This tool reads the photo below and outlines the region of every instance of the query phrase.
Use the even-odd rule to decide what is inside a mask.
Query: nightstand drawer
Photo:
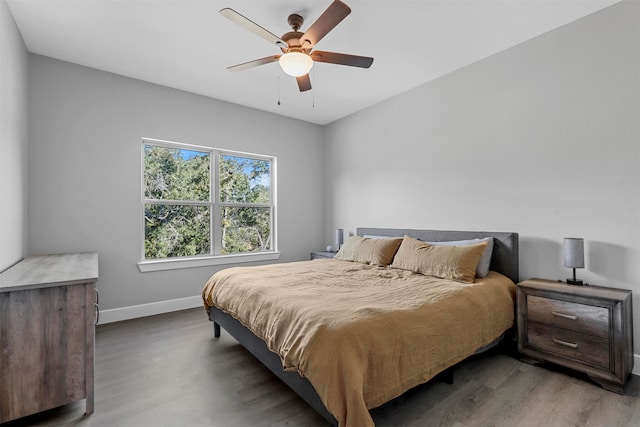
[[[607,338],[609,335],[609,311],[607,308],[571,302],[548,298],[529,295],[527,298],[527,317],[530,322],[536,322]]]
[[[606,369],[610,369],[609,341],[607,337],[600,337],[551,326],[534,322],[529,322],[528,339],[528,347],[537,349],[544,352],[566,357],[582,362]]]

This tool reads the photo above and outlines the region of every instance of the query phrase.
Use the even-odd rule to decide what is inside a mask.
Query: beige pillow
[[[460,246],[435,246],[405,235],[403,240],[393,260],[391,267],[407,270],[426,275],[469,283],[473,282],[475,278],[475,272],[483,252],[487,246],[487,242],[483,242],[476,245]]]
[[[356,236],[350,236],[335,257],[337,259],[356,262],[378,266],[386,266],[390,264],[393,259],[395,254],[403,240],[401,238],[373,239]]]

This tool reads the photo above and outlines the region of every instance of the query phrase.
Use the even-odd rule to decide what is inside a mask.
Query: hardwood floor
[[[84,417],[84,401],[78,402],[8,423],[2,426],[212,426],[217,427],[326,426],[325,421],[223,330],[221,339],[213,339],[213,328],[202,308],[98,326],[96,338],[95,414]],[[456,427],[487,426],[640,426],[640,377],[632,376],[624,396],[605,391],[582,377],[568,375],[558,368],[532,366],[505,354],[493,352],[466,361],[456,368],[454,385],[435,382],[418,387],[372,412],[377,427],[451,426]]]

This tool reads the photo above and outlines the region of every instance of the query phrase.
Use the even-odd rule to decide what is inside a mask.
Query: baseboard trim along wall
[[[171,300],[131,306],[101,311],[99,324],[103,324],[143,317],[204,306],[203,305],[202,296],[196,296]],[[640,375],[640,355],[634,353],[634,367],[631,374]]]
[[[199,295],[196,296],[157,302],[137,305],[100,311],[99,324],[104,324],[143,317],[183,310],[197,307],[204,307],[202,297]],[[203,308],[203,316],[206,317]]]

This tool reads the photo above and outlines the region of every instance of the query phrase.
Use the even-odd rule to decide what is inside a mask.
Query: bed
[[[444,373],[451,377],[452,367],[471,355],[491,347],[513,326],[515,284],[518,280],[518,233],[366,228],[358,228],[354,239],[348,240],[341,254],[344,259],[352,240],[380,246],[372,241],[398,242],[392,267],[348,260],[320,260],[252,267],[237,267],[219,271],[206,283],[203,293],[207,313],[214,326],[214,336],[219,337],[221,326],[323,416],[331,425],[344,427],[373,426],[368,410],[378,406],[412,388]],[[491,272],[485,277],[469,281],[437,279],[415,272],[401,262],[411,244],[430,250],[454,250],[449,245],[436,249],[438,243],[490,238],[493,246],[488,263]],[[475,244],[455,253],[476,254],[481,250]]]

